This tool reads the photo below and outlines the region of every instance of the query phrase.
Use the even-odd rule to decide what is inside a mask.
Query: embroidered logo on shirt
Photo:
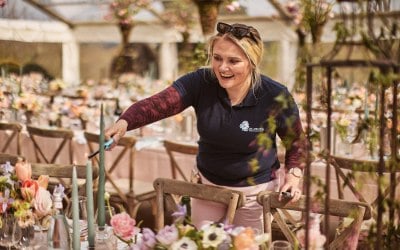
[[[243,121],[240,125],[241,130],[245,132],[263,132],[264,130],[264,128],[251,128],[248,121]]]

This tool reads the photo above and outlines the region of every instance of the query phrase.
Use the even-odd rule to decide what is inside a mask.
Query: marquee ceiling
[[[6,6],[0,9],[0,18],[13,19],[41,20],[44,21],[60,21],[66,23],[71,27],[83,23],[97,23],[105,22],[104,17],[107,14],[109,5],[112,0],[7,0]],[[283,3],[288,0],[239,0],[247,16],[267,16],[278,15],[278,13],[274,6],[271,2],[281,2]],[[139,21],[145,21],[150,22],[158,19],[149,11],[143,10],[134,17]],[[163,2],[168,0],[155,0],[152,6],[153,10],[157,12],[162,12],[164,9]]]
[[[114,0],[6,0],[6,5],[0,9],[0,19],[20,19],[29,20],[52,21],[60,21],[72,27],[80,24],[91,23],[102,23],[106,22],[104,18],[108,11],[108,6]],[[290,0],[238,0],[242,7],[244,15],[249,17],[260,16],[264,17],[279,16],[284,19],[288,14],[282,6]],[[147,22],[156,21],[157,17],[147,10],[143,10],[135,16],[135,20]],[[172,0],[153,0],[152,7],[154,11],[159,13],[164,10],[163,3]],[[398,13],[400,9],[400,1],[386,0],[390,2],[390,9]],[[232,15],[227,12],[221,14]]]

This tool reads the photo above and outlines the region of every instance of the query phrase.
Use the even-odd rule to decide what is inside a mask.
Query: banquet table
[[[145,132],[143,137],[138,137],[138,141],[135,146],[136,148],[134,168],[135,168],[135,179],[142,181],[152,181],[159,177],[171,178],[172,176],[169,158],[162,144],[163,138],[169,138],[161,134],[153,134],[149,132]],[[86,164],[89,149],[83,136],[83,130],[74,130],[75,136],[73,142],[74,154],[73,159],[76,164]],[[28,161],[35,162],[34,147],[26,131],[23,131],[21,138],[21,155],[25,157]],[[369,178],[367,173],[364,173],[362,178],[365,180],[362,190],[360,191],[365,197],[368,202],[372,202],[376,198],[377,190],[376,184]],[[323,159],[317,158],[311,165],[311,173],[325,182],[325,176],[327,164]],[[119,165],[112,173],[115,178],[123,179],[128,177],[128,156],[125,156]],[[189,155],[178,155],[177,159],[184,168],[184,173],[190,173],[191,169],[195,166],[195,156]],[[330,190],[331,198],[338,198],[338,194],[336,177],[334,167],[330,166]],[[105,152],[105,157],[106,167],[118,153],[114,150]],[[357,199],[349,189],[345,187],[344,194],[344,199],[356,201]],[[62,153],[58,160],[57,158],[57,163],[68,163],[68,156]],[[16,145],[12,144],[8,150],[8,153],[16,153]],[[359,150],[355,150],[355,157],[360,158],[365,154]],[[400,185],[396,189],[397,199],[400,199]],[[319,188],[314,184],[312,184],[312,192],[314,192]],[[6,135],[0,132],[0,140],[4,140]],[[45,145],[50,149],[53,145]],[[188,143],[194,143],[192,140]]]
[[[152,181],[158,177],[172,177],[169,159],[167,154],[162,144],[163,137],[159,135],[146,135],[142,137],[138,137],[138,141],[135,146],[136,147],[135,160],[135,179],[143,181]],[[80,165],[83,165],[87,163],[87,155],[89,155],[89,149],[82,130],[74,130],[75,136],[73,142],[73,163]],[[23,130],[21,137],[21,155],[25,157],[29,162],[35,162],[34,146],[27,132]],[[112,173],[115,178],[127,178],[128,174],[128,155],[126,155],[116,169]],[[182,165],[187,167],[183,171],[190,174],[190,170],[195,166],[195,156],[178,155],[177,159]],[[105,166],[108,166],[118,154],[118,149],[110,151],[105,151]],[[56,163],[69,164],[68,152],[63,153],[57,158]],[[16,145],[12,143],[6,152],[16,154]],[[55,146],[49,143],[44,146],[44,151],[49,151]],[[4,132],[0,132],[0,140],[4,140],[7,136]],[[194,143],[190,142],[186,141],[186,143]],[[45,140],[41,138],[38,140]]]

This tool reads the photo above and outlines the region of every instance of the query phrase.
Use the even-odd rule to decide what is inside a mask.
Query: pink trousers
[[[259,232],[263,232],[263,221],[262,206],[258,204],[256,199],[258,193],[265,190],[278,191],[279,187],[279,181],[277,179],[267,183],[245,187],[231,187],[221,186],[234,190],[242,191],[246,197],[245,205],[237,210],[234,219],[234,226],[240,226],[251,227],[255,229]],[[226,206],[222,204],[213,202],[196,199],[192,199],[192,222],[197,228],[201,228],[202,225],[209,221],[219,221],[223,222],[223,219],[226,213]],[[203,177],[205,176],[200,176],[203,184],[215,185]]]

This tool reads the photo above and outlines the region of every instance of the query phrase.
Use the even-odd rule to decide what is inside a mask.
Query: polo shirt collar
[[[244,99],[240,104],[233,106],[236,107],[249,107],[254,106],[257,104],[258,100],[257,96],[259,95],[259,89],[258,91],[251,88]],[[231,105],[230,102],[228,95],[225,89],[220,86],[218,82],[215,83],[218,85],[218,96],[223,103],[228,105],[230,106]]]

